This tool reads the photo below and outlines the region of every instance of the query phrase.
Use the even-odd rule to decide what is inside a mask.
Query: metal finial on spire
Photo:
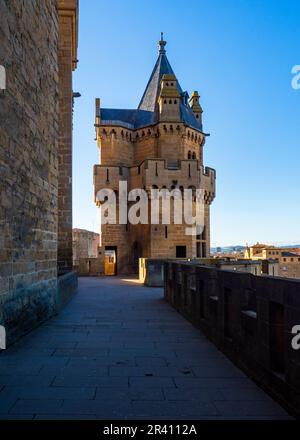
[[[166,52],[165,47],[167,43],[168,42],[164,41],[163,36],[163,32],[161,32],[161,38],[159,42],[158,43],[159,50],[159,54],[165,54]]]

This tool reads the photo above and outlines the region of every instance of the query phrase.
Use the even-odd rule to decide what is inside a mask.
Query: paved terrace
[[[115,278],[88,278],[80,280],[78,294],[62,313],[23,339],[15,346],[0,354],[0,418],[5,419],[220,419],[285,419],[289,417],[284,410],[259,388],[226,358],[196,329],[164,301],[162,289],[146,288],[134,281]]]

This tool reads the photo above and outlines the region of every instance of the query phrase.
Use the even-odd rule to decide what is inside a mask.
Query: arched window
[[[188,151],[188,159],[191,159],[191,151]]]
[[[174,104],[177,104],[177,100],[174,100]]]
[[[172,104],[172,100],[169,100],[169,104]]]
[[[197,153],[193,152],[192,157],[193,160],[196,160],[196,154]]]
[[[165,98],[164,103],[165,104],[167,104],[167,100]]]

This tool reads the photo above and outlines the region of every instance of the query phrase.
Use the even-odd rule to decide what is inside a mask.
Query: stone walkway
[[[85,278],[80,280],[78,293],[61,315],[51,320],[22,340],[15,346],[0,354],[0,419],[217,419],[288,419],[284,410],[261,390],[225,357],[196,329],[165,302],[161,289],[145,288],[133,280]]]

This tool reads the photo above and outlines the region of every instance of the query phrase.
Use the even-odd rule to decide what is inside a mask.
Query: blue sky
[[[187,0],[183,2],[171,0],[144,2],[135,0],[107,2],[100,0],[80,0],[79,64],[74,76],[74,90],[81,93],[82,97],[76,100],[74,118],[74,227],[99,231],[99,213],[93,202],[93,165],[98,163],[98,150],[95,142],[94,119],[95,97],[100,97],[102,106],[116,108],[136,108],[146,85],[157,57],[157,42],[162,30],[167,41],[167,56],[183,89],[188,91],[199,90],[203,111],[204,131],[210,133],[204,152],[204,163],[217,169],[217,196],[211,208],[211,233],[212,245],[244,244],[258,241],[277,244],[300,243],[300,199],[299,195],[300,141],[300,91],[291,87],[291,68],[300,63],[299,43],[300,39],[300,2],[296,0],[277,1],[273,0]]]

